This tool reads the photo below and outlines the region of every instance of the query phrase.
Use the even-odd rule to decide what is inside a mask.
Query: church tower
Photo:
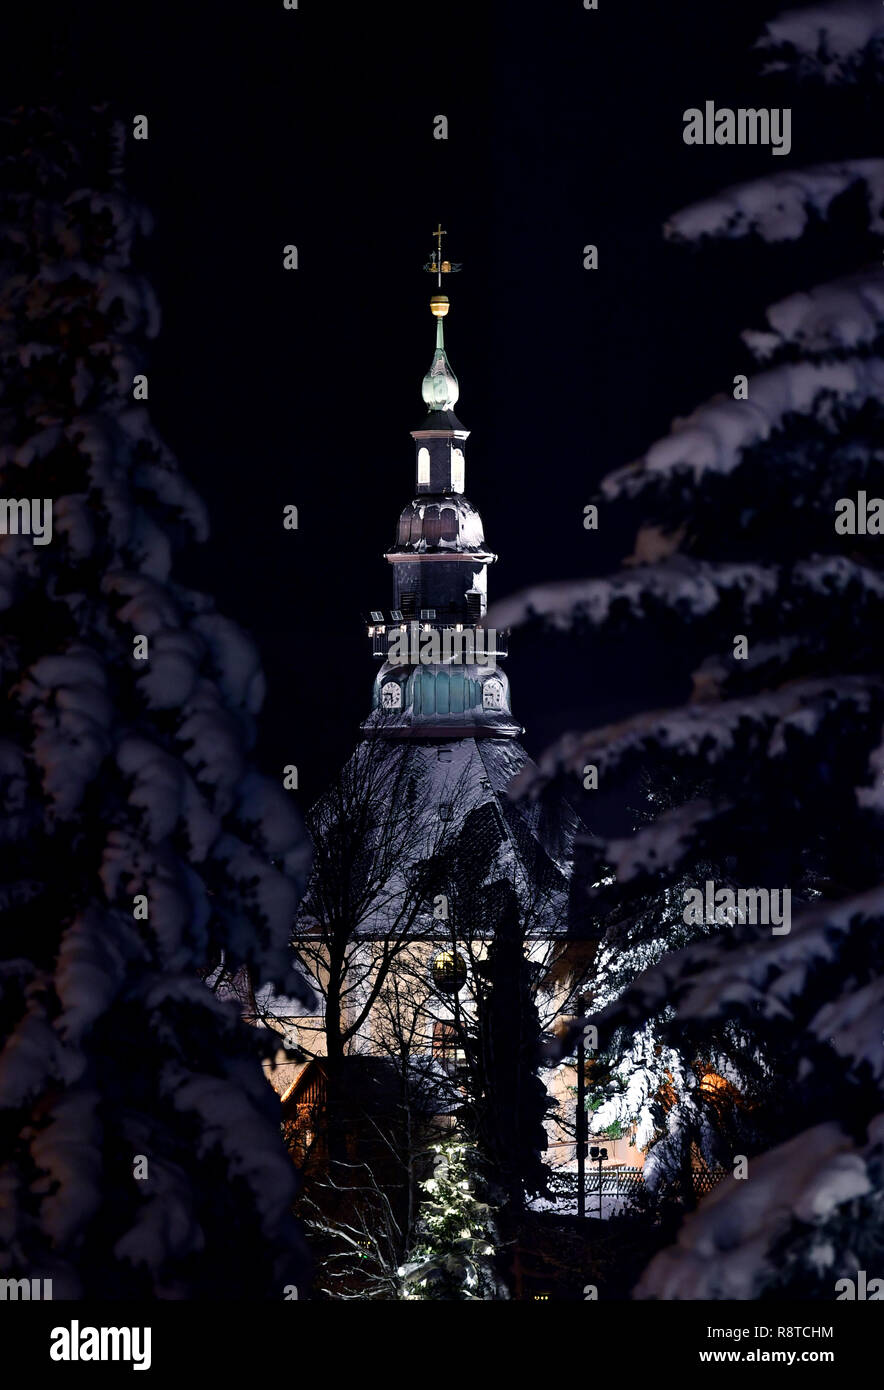
[[[506,656],[506,634],[486,629],[487,570],[497,557],[486,547],[481,518],[465,496],[465,447],[469,432],[454,413],[460,390],[445,349],[443,324],[450,307],[448,297],[441,292],[442,276],[458,268],[442,258],[442,225],[435,232],[437,246],[427,269],[435,273],[439,290],[429,301],[436,325],[435,354],[422,382],[422,396],[429,413],[412,433],[416,454],[416,495],[400,514],[395,544],[386,554],[393,575],[393,604],[389,610],[372,610],[369,631],[375,656],[383,662],[375,681],[371,716],[364,726],[368,734],[376,727],[387,737],[418,739],[486,738],[515,739],[523,730],[510,713],[509,682],[498,661]]]
[[[385,555],[393,580],[391,606],[371,611],[368,632],[379,667],[362,735],[340,775],[314,808],[310,824],[317,854],[296,929],[299,960],[309,968],[324,1007],[321,1015],[291,1019],[298,1045],[323,1061],[327,1076],[354,1058],[360,1067],[402,1056],[403,1038],[414,1057],[436,1064],[457,1084],[466,1028],[479,1028],[479,1000],[488,1002],[481,1027],[504,1026],[510,1009],[527,1009],[528,981],[553,1002],[561,985],[551,972],[566,945],[572,853],[579,822],[561,797],[513,798],[511,783],[530,763],[510,706],[509,682],[501,664],[506,655],[506,635],[486,628],[488,568],[497,558],[486,546],[481,518],[465,496],[465,445],[470,434],[455,413],[460,389],[446,352],[444,326],[449,307],[441,279],[458,268],[442,259],[442,226],[429,266],[438,281],[429,305],[435,322],[435,350],[421,387],[426,416],[413,431],[416,471],[414,497],[401,511],[394,543]]]

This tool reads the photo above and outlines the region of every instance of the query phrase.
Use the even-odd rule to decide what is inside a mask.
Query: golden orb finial
[[[438,294],[431,297],[430,304],[431,311],[434,317],[441,318],[447,315],[450,306],[448,297],[442,294]]]

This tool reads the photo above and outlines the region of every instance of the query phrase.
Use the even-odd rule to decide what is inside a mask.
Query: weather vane
[[[442,283],[441,277],[443,273],[453,273],[461,270],[461,263],[454,263],[442,259],[442,237],[448,233],[441,227],[441,221],[432,235],[436,241],[436,246],[429,262],[424,266],[424,270],[437,275],[437,283],[440,288]]]

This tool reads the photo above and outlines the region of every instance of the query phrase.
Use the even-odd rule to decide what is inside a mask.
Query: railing
[[[641,1170],[636,1168],[602,1169],[601,1178],[601,1195],[626,1196],[644,1187],[644,1180]],[[550,1192],[557,1199],[576,1201],[578,1176],[575,1171],[553,1171],[549,1181]],[[727,1175],[728,1169],[695,1171],[692,1175],[693,1189],[698,1196],[707,1194]],[[584,1189],[587,1195],[599,1195],[600,1176],[597,1167],[593,1170],[590,1162],[587,1167]]]
[[[407,631],[403,635],[399,624],[386,625],[382,631],[376,626],[370,634],[373,656],[386,658],[390,641],[405,636],[409,641],[409,647],[419,648],[421,631],[433,629],[438,633],[444,656],[444,633],[450,633],[451,650],[454,654],[452,660],[457,664],[462,664],[465,656],[468,652],[468,643],[464,640],[471,631],[476,634],[474,638],[475,649],[493,657],[506,657],[508,653],[508,633],[484,628],[476,628],[472,623],[464,623],[461,631],[457,631],[453,622],[424,620],[416,625],[417,631],[415,635]]]

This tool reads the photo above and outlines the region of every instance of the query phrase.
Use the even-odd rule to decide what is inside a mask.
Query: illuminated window
[[[727,1087],[727,1083],[725,1079],[713,1072],[707,1072],[702,1078],[700,1082],[700,1088],[715,1092],[723,1090]]]
[[[418,452],[417,465],[417,477],[418,485],[429,485],[430,481],[430,455],[429,450],[425,447],[421,447]]]
[[[445,1062],[461,1063],[465,1061],[466,1057],[465,1051],[458,1045],[458,1031],[453,1023],[438,1020],[434,1022],[433,1037],[433,1055],[437,1060]]]
[[[462,450],[458,448],[453,448],[451,454],[451,479],[453,492],[463,492],[465,483],[465,468],[464,455]]]
[[[735,1087],[723,1077],[713,1071],[709,1070],[704,1073],[699,1082],[699,1089],[709,1100],[735,1102],[739,1101],[739,1093]]]

